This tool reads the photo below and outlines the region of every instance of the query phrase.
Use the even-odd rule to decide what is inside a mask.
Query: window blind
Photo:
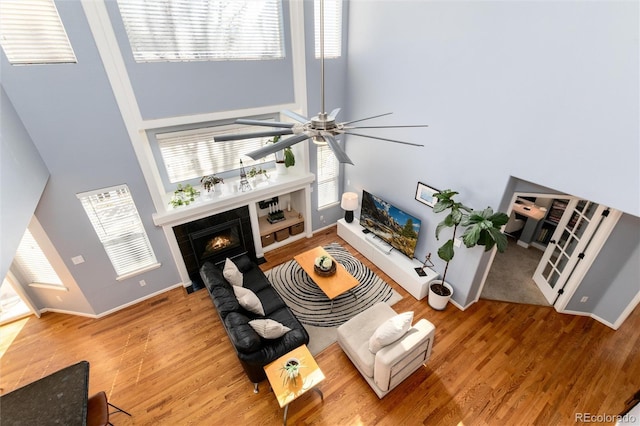
[[[342,0],[324,0],[324,52],[325,58],[337,58],[341,56],[342,34]],[[314,18],[315,40],[315,55],[316,59],[321,58],[320,39],[320,0],[314,0]]]
[[[118,276],[129,274],[156,264],[156,258],[127,185],[114,187],[92,192],[77,194],[82,204]]]
[[[33,283],[53,285],[62,287],[63,283],[55,271],[38,243],[33,236],[31,232],[27,229],[19,245],[16,255],[14,259],[14,263],[22,276],[26,281],[28,285]]]
[[[317,175],[318,197],[318,207],[321,208],[338,202],[338,190],[339,168],[339,163],[335,156],[328,145],[317,145]]]
[[[218,126],[177,132],[165,133],[156,135],[159,147],[170,182],[175,183],[208,175],[240,168],[239,160],[241,157],[245,166],[251,166],[257,162],[243,155],[247,153],[262,147],[268,142],[268,138],[256,138],[225,142],[215,142],[215,137],[222,134],[245,133],[255,132],[256,128],[252,126],[230,125]],[[260,160],[268,161],[274,159],[273,154]]]
[[[53,0],[1,0],[0,5],[0,43],[8,59],[11,64],[77,63],[77,60]]]
[[[280,59],[284,57],[284,41],[282,23],[282,5],[280,0],[118,0],[118,5],[136,62],[235,60],[253,60]]]

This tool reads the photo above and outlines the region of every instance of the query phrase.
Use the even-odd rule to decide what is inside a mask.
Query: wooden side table
[[[306,345],[302,345],[279,358],[264,367],[269,382],[281,408],[284,408],[283,422],[285,426],[286,424],[289,404],[296,399],[308,391],[312,389],[318,393],[323,401],[323,393],[316,386],[326,378],[308,349]],[[285,381],[281,368],[289,358],[295,358],[299,359],[302,366],[298,377],[295,384],[291,381]]]

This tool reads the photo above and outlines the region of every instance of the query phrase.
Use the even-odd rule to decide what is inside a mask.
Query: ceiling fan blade
[[[402,141],[391,139],[373,136],[349,132],[344,132],[344,134],[363,137],[381,140],[386,141],[403,144],[408,145],[416,146],[420,147],[424,147],[425,146],[421,144],[417,144],[409,142]]]
[[[295,120],[301,123],[306,123],[310,120],[309,119],[294,112],[289,110],[283,110],[282,113]]]
[[[403,128],[424,127],[430,127],[427,125],[391,125],[387,126],[348,126],[343,128],[346,129],[367,129],[386,128]]]
[[[390,115],[393,113],[391,112],[387,113],[386,113],[378,115],[360,119],[342,123],[343,125],[347,125],[350,124],[367,120],[381,117],[385,116]]]
[[[326,132],[322,132],[321,134],[327,142],[329,146],[340,163],[344,163],[353,164],[351,160],[335,139],[330,133]]]
[[[279,136],[293,134],[293,129],[281,129],[279,130],[274,130],[258,132],[239,134],[227,134],[215,136],[214,139],[215,142],[224,142],[263,137]]]
[[[291,128],[295,125],[292,123],[279,122],[262,120],[242,119],[237,119],[234,123],[241,124],[263,126],[282,128]]]
[[[342,108],[337,108],[332,111],[331,112],[328,117],[329,120],[335,120],[336,116],[337,116],[341,109]]]
[[[285,139],[283,139],[276,143],[271,143],[264,146],[263,147],[249,153],[245,154],[249,157],[255,160],[262,158],[266,156],[282,150],[295,144],[303,141],[309,138],[305,133]]]

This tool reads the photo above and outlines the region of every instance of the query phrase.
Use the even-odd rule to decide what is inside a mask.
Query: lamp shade
[[[357,209],[358,205],[358,196],[356,193],[352,192],[346,192],[342,194],[341,204],[341,208],[348,211],[352,211]]]

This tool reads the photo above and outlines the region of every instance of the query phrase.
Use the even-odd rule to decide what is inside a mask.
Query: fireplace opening
[[[232,257],[246,252],[243,242],[244,240],[240,220],[235,220],[194,232],[189,234],[192,249],[199,267],[207,261],[211,261],[216,263],[228,257]]]

